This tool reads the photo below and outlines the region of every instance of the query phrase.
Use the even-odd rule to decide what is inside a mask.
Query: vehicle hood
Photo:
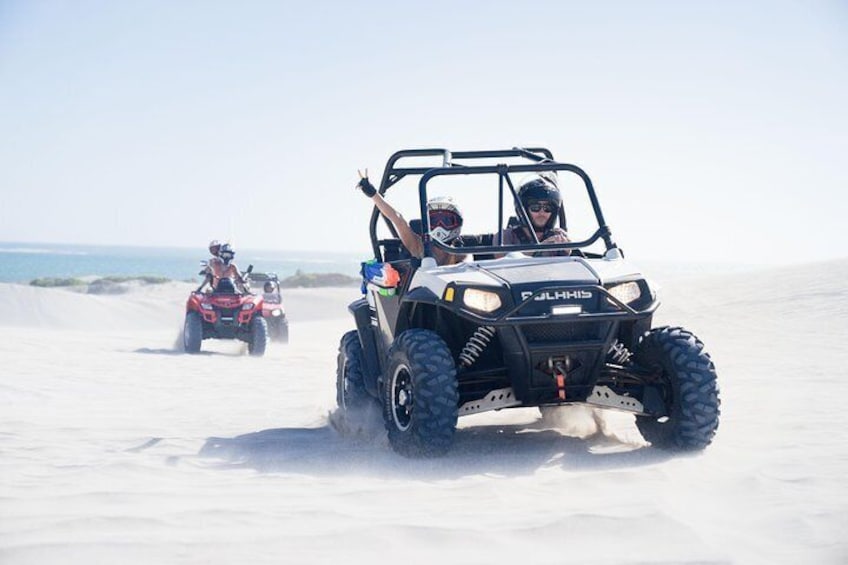
[[[515,290],[535,287],[558,286],[601,285],[617,279],[639,276],[639,271],[622,259],[611,260],[603,259],[587,259],[576,257],[558,257],[542,258],[522,256],[517,258],[508,256],[500,259],[461,263],[456,265],[437,267],[429,269],[418,269],[410,286],[425,286],[434,292],[437,296],[441,296],[447,284],[451,283],[480,286],[510,287]]]
[[[489,261],[478,263],[480,271],[500,282],[506,283],[510,286],[522,286],[528,284],[560,283],[589,284],[595,285],[600,283],[600,276],[586,261],[557,258],[550,258],[550,260],[538,259],[523,260]]]

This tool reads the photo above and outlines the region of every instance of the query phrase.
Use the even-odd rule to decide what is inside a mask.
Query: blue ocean
[[[0,282],[28,283],[35,278],[50,277],[160,276],[175,280],[198,281],[199,261],[210,258],[206,249],[77,245],[10,242],[0,242]],[[237,249],[236,262],[243,271],[252,263],[256,272],[276,273],[281,279],[291,275],[299,270],[305,273],[340,273],[352,276],[358,276],[361,261],[370,258],[362,255],[292,251]]]

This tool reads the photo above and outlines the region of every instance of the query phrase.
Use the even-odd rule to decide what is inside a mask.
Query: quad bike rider
[[[452,152],[444,149],[403,150],[390,157],[377,190],[381,196],[405,177],[417,182],[420,221],[413,220],[423,243],[422,257],[415,257],[405,249],[391,223],[384,224],[390,237],[378,237],[379,210],[373,210],[369,227],[374,257],[363,269],[365,296],[348,306],[357,327],[341,338],[337,370],[337,402],[343,415],[362,410],[371,402],[380,404],[391,448],[408,457],[445,454],[453,442],[458,416],[515,407],[575,404],[630,412],[644,438],[656,447],[685,450],[703,449],[712,441],[719,422],[719,393],[714,365],[699,339],[681,327],[652,327],[653,315],[659,305],[654,289],[641,272],[625,260],[606,223],[589,176],[576,165],[556,161],[545,148],[516,148],[508,150]],[[460,236],[457,245],[447,245],[432,236],[427,206],[429,183],[494,178],[496,223],[488,233]],[[557,173],[585,199],[583,226],[591,224],[585,237],[540,238],[512,178],[528,174],[543,176]],[[435,247],[444,253],[469,255],[469,260],[451,265],[438,265],[433,257]],[[560,229],[566,234],[565,208],[560,200],[553,214]],[[506,232],[520,228],[528,238],[507,245]],[[514,208],[517,216],[505,223],[504,211]],[[420,166],[421,158],[440,159],[437,164]]]
[[[222,279],[229,279],[233,281],[239,291],[243,293],[248,290],[247,279],[241,272],[233,261],[235,252],[229,243],[219,244],[215,239],[210,244],[209,249],[213,256],[207,263],[205,270],[200,273],[206,276],[204,284],[209,284],[214,292],[217,288],[219,283]]]
[[[220,245],[218,256],[208,262],[200,273],[204,278],[203,282],[189,297],[186,304],[186,313],[183,335],[184,350],[189,353],[199,353],[203,339],[236,339],[248,343],[248,352],[253,356],[260,356],[264,355],[268,338],[268,329],[266,321],[262,314],[264,298],[249,292],[249,277],[253,267],[249,266],[244,276],[232,261],[235,252],[229,244]]]

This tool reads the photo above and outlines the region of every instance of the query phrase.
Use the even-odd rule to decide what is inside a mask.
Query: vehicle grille
[[[533,324],[523,326],[523,332],[526,340],[530,343],[555,343],[563,341],[568,341],[593,340],[602,338],[602,324],[596,323],[576,323],[564,324],[560,323],[558,324]]]

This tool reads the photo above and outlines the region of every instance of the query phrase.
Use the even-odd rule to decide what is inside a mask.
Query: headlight
[[[253,309],[254,305],[253,303],[249,302],[244,304],[243,305],[241,309],[244,310],[249,310]]]
[[[280,309],[275,309],[271,311],[271,315],[275,317],[278,317],[282,315],[282,310]]]
[[[501,298],[497,293],[476,289],[466,289],[463,295],[463,302],[469,308],[483,312],[491,312],[496,310],[502,306]]]
[[[612,296],[625,304],[629,304],[638,300],[641,296],[642,292],[637,282],[636,281],[629,282],[618,284],[607,289]]]
[[[200,305],[202,309],[207,310],[214,310],[214,308],[211,304],[207,303],[201,303]]]

